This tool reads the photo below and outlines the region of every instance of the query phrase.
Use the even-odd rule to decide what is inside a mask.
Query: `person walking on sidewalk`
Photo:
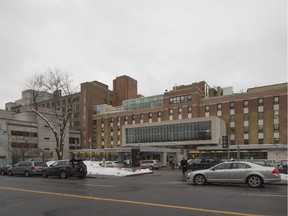
[[[186,172],[187,172],[188,165],[187,161],[185,157],[183,157],[183,159],[181,161],[181,165],[183,176],[184,177]]]

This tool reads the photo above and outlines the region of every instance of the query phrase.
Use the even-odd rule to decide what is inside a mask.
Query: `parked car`
[[[8,171],[8,169],[13,165],[11,164],[4,164],[6,165],[1,165],[0,170],[0,174],[3,175],[7,175]]]
[[[141,163],[141,168],[144,169],[148,168],[151,169],[157,169],[162,168],[162,163],[161,163],[157,160],[142,160]]]
[[[21,161],[10,167],[7,172],[9,176],[16,175],[25,175],[23,176],[28,177],[31,175],[41,175],[43,168],[47,167],[47,164],[45,162],[37,161]]]
[[[115,162],[111,161],[103,161],[98,164],[102,167],[117,167],[117,164]]]
[[[246,183],[251,187],[255,188],[260,186],[266,183],[273,183],[281,181],[281,178],[277,169],[273,167],[265,167],[254,163],[248,162],[240,162],[235,161],[229,162],[221,163],[209,169],[203,170],[193,171],[187,174],[187,181],[195,183],[199,185],[203,185],[207,183],[235,183],[239,184],[241,183],[245,184]]]
[[[212,167],[218,164],[224,162],[220,159],[209,159],[205,158],[207,159],[191,159],[187,161],[188,165],[188,170],[196,170],[207,169]]]
[[[87,174],[87,168],[82,159],[70,159],[72,160],[66,159],[68,160],[60,160],[56,161],[48,167],[47,167],[41,171],[43,172],[41,173],[43,178],[46,178],[50,176],[58,176],[63,179],[65,179],[69,176],[70,177],[74,177],[85,178]]]
[[[279,172],[279,173],[283,173],[287,174],[287,170],[288,172],[287,167],[287,160],[281,160],[277,165]]]

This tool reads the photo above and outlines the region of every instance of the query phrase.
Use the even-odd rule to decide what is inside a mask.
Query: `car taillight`
[[[278,170],[276,168],[271,172],[274,174],[279,174]]]
[[[36,169],[35,166],[32,166],[32,172],[35,172]]]

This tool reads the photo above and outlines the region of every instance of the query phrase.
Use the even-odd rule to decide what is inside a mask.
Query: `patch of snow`
[[[87,175],[102,175],[121,176],[126,176],[143,174],[152,173],[152,171],[148,169],[139,169],[133,170],[132,168],[128,168],[110,167],[101,167],[100,164],[102,162],[94,161],[84,161],[84,162],[87,167]]]

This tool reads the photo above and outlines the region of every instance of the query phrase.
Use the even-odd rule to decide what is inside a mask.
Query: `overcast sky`
[[[76,86],[83,82],[97,80],[106,84],[112,89],[113,79],[124,74],[130,76],[138,81],[138,93],[148,96],[164,93],[165,89],[171,90],[174,85],[190,84],[204,80],[212,87],[217,86],[225,87],[233,86],[234,94],[251,87],[287,82],[287,0],[281,0],[45,0],[0,0],[0,109],[4,109],[4,103],[21,99],[21,92],[25,87],[25,83],[32,74],[45,72],[47,68],[56,68],[69,72]]]

